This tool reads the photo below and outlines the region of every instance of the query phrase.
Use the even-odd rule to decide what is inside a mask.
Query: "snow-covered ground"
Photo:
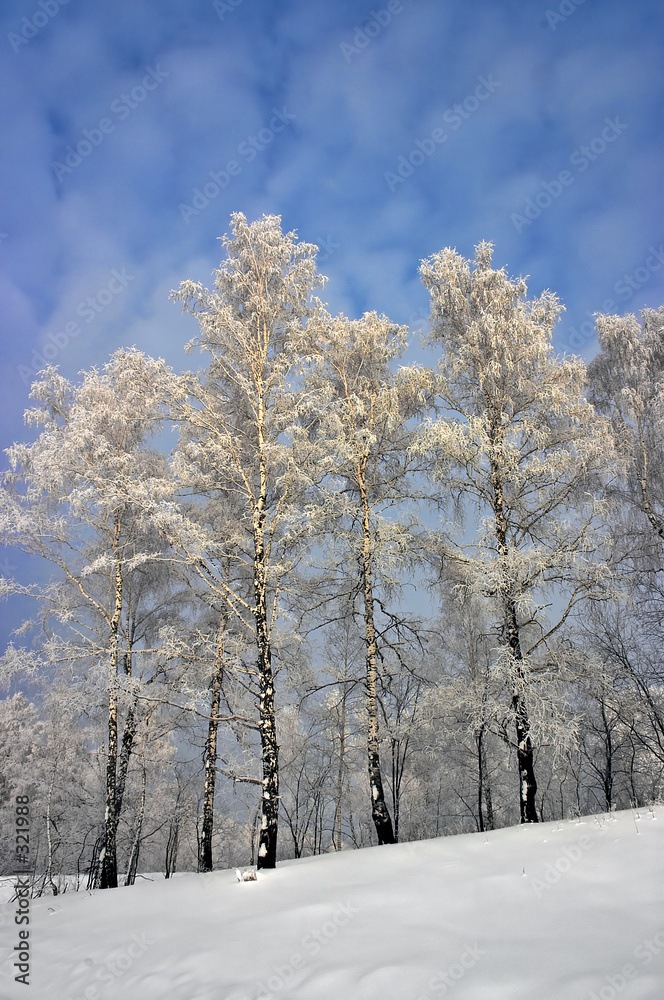
[[[0,999],[63,1000],[296,1000],[594,1000],[664,1000],[664,807],[573,820],[355,851],[283,863],[254,882],[238,882],[234,871],[180,876],[168,881],[140,882],[134,887],[33,900],[30,915],[30,989],[14,981],[12,949],[19,942],[13,904],[1,908]]]

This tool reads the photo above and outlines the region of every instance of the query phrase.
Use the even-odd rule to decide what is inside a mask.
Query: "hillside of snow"
[[[32,901],[30,912],[30,988],[13,980],[18,928],[12,921],[17,902],[1,907],[0,998],[43,1000],[339,1000],[533,1000],[662,1000],[664,996],[664,806],[573,820],[354,851],[282,863],[272,872],[259,872],[256,882],[238,882],[234,871],[180,875],[168,881],[141,881],[131,888],[60,895]]]

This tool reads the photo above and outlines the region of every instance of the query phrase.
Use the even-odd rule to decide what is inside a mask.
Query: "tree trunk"
[[[486,828],[484,816],[484,799],[485,777],[484,750],[483,742],[484,728],[482,725],[476,733],[476,743],[478,759],[477,789],[478,805],[478,824],[479,832],[484,832]]]
[[[260,492],[253,515],[254,537],[254,581],[256,636],[258,655],[259,695],[259,725],[262,755],[262,808],[257,867],[261,869],[271,869],[276,867],[279,803],[279,767],[274,694],[274,683],[271,660],[271,647],[268,618],[266,573],[267,563],[264,534],[267,500],[267,469],[263,446],[263,399],[260,395],[258,425],[259,431],[260,473]]]
[[[538,823],[535,799],[537,788],[534,769],[534,759],[528,711],[523,690],[525,678],[516,607],[510,581],[505,572],[503,587],[504,617],[503,621],[504,641],[511,653],[516,676],[513,687],[512,708],[514,713],[517,741],[517,758],[519,778],[520,823]],[[500,453],[501,442],[500,417],[495,415],[490,430],[490,437],[493,453],[490,460],[492,483],[494,492],[493,503],[496,539],[500,558],[505,561],[508,553],[507,530],[503,485],[498,457]]]
[[[366,650],[366,695],[368,730],[367,751],[372,818],[376,831],[379,845],[395,843],[395,838],[391,819],[385,800],[380,766],[377,689],[377,650],[375,630],[372,578],[372,558],[369,506],[364,470],[360,468],[358,475],[362,505],[363,546],[361,567],[363,591]]]
[[[116,772],[118,737],[118,706],[117,677],[111,676],[109,696],[107,764],[106,775],[106,801],[104,837],[104,844],[100,854],[99,887],[103,889],[117,887],[116,833],[118,821],[116,810]]]
[[[135,701],[128,711],[127,718],[123,734],[118,763],[115,799],[116,829],[119,821],[123,801],[129,762],[131,756],[136,729],[136,720],[135,709],[137,704]]]
[[[399,740],[392,737],[391,744],[392,784],[392,804],[393,826],[394,837],[395,843],[398,843],[399,831],[400,809],[400,797],[399,793],[400,789],[400,753]]]
[[[492,795],[491,786],[488,780],[488,776],[485,771],[484,797],[486,804],[486,829],[490,831],[495,830],[495,824],[492,800]]]
[[[47,866],[44,885],[49,885],[54,896],[58,894],[58,889],[53,880],[53,871],[54,851],[51,827],[53,823],[51,816],[51,808],[58,758],[56,757],[50,781],[47,803],[46,820],[47,842]]]
[[[136,711],[138,703],[136,698],[129,708],[123,734],[118,763],[115,799],[116,829],[121,812],[130,758],[133,751],[137,725]],[[124,670],[125,676],[130,678],[132,674],[133,657],[132,652],[135,628],[135,622],[128,627],[127,648],[124,653]]]
[[[258,806],[253,816],[251,814],[251,808],[248,797],[247,800],[247,807],[249,820],[250,840],[250,865],[253,867],[256,863],[256,834],[258,827],[258,823],[262,808],[262,801]]]
[[[119,820],[117,805],[118,712],[118,684],[119,632],[123,600],[123,588],[122,565],[120,555],[120,534],[121,526],[120,517],[116,513],[114,520],[113,550],[115,563],[115,579],[114,610],[110,625],[109,674],[108,743],[107,753],[105,825],[104,844],[100,856],[100,889],[117,887],[116,833]]]
[[[614,753],[612,734],[611,727],[606,712],[606,704],[603,697],[601,700],[601,712],[604,731],[605,744],[604,753],[603,786],[605,801],[605,808],[607,812],[611,811],[613,803],[613,795],[614,771],[613,767]]]
[[[142,793],[138,816],[136,822],[136,828],[133,842],[127,867],[127,871],[125,879],[125,886],[134,885],[137,872],[140,849],[142,826],[144,817],[146,796],[146,769],[143,765],[142,778]]]
[[[260,711],[260,730],[262,754],[263,781],[261,826],[260,830],[257,867],[263,869],[275,868],[276,864],[279,800],[278,746],[277,742],[273,680],[271,665],[271,653],[268,640],[263,646],[259,639]]]
[[[175,817],[169,827],[169,834],[166,848],[165,861],[165,879],[169,879],[176,869],[178,848],[179,844],[179,817]]]
[[[343,785],[345,762],[346,730],[346,713],[347,701],[346,668],[344,674],[343,691],[341,705],[339,760],[337,774],[336,803],[336,809],[335,824],[336,828],[335,837],[335,849],[340,852],[342,848],[342,809]]]
[[[530,732],[530,722],[523,690],[525,678],[522,666],[522,657],[515,605],[513,600],[508,598],[506,612],[506,627],[508,644],[513,656],[516,673],[516,679],[513,690],[512,707],[514,712],[517,740],[517,758],[519,774],[520,823],[535,823],[539,821],[536,809],[536,800],[537,785],[534,769],[534,755]]]
[[[220,619],[211,689],[210,718],[208,728],[208,734],[205,746],[205,777],[202,832],[199,851],[198,872],[211,872],[213,867],[212,854],[212,843],[214,819],[214,805],[216,778],[217,744],[222,682],[224,669],[224,636],[226,621],[223,612]]]

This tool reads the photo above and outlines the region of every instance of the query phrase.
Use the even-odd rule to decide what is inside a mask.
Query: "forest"
[[[0,491],[0,540],[36,568],[34,584],[1,577],[9,617],[16,597],[33,612],[16,626],[0,662],[0,801],[29,796],[33,894],[130,885],[144,872],[207,871],[244,864],[270,870],[282,859],[602,812],[661,801],[664,784],[663,570],[664,510],[664,307],[634,315],[596,315],[597,355],[591,362],[553,352],[552,337],[563,306],[550,290],[530,299],[526,282],[493,265],[493,245],[480,242],[471,261],[447,247],[419,265],[431,309],[420,352],[431,364],[404,364],[409,330],[372,311],[356,319],[330,314],[319,297],[326,281],[317,271],[317,247],[282,229],[280,216],[234,214],[211,289],[184,279],[171,298],[198,321],[198,335],[188,347],[202,357],[202,369],[181,373],[131,347],[71,382],[50,365],[32,383],[28,441],[8,448]],[[2,874],[15,872],[11,809],[2,810]]]

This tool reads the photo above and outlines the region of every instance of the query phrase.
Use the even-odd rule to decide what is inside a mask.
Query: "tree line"
[[[35,614],[18,625],[1,662],[7,696],[1,702],[0,797],[31,793],[39,821],[34,827],[36,891],[61,891],[72,874],[91,888],[132,884],[141,869],[188,867],[203,871],[248,860],[267,870],[283,857],[551,818],[655,801],[661,796],[664,734],[661,646],[664,497],[660,440],[664,378],[664,309],[597,318],[598,356],[590,363],[553,353],[552,334],[563,307],[551,291],[529,299],[526,282],[492,266],[492,245],[480,243],[471,262],[448,247],[420,263],[432,311],[423,342],[433,364],[404,365],[408,330],[371,311],[358,319],[330,315],[317,295],[326,282],[316,268],[317,247],[282,231],[280,217],[267,215],[251,224],[237,212],[211,289],[186,280],[171,296],[198,321],[203,370],[180,373],[134,349],[122,349],[72,383],[50,366],[31,385],[33,441],[11,446],[0,492],[2,542],[32,557],[38,584],[2,578],[2,594],[32,600]]]

